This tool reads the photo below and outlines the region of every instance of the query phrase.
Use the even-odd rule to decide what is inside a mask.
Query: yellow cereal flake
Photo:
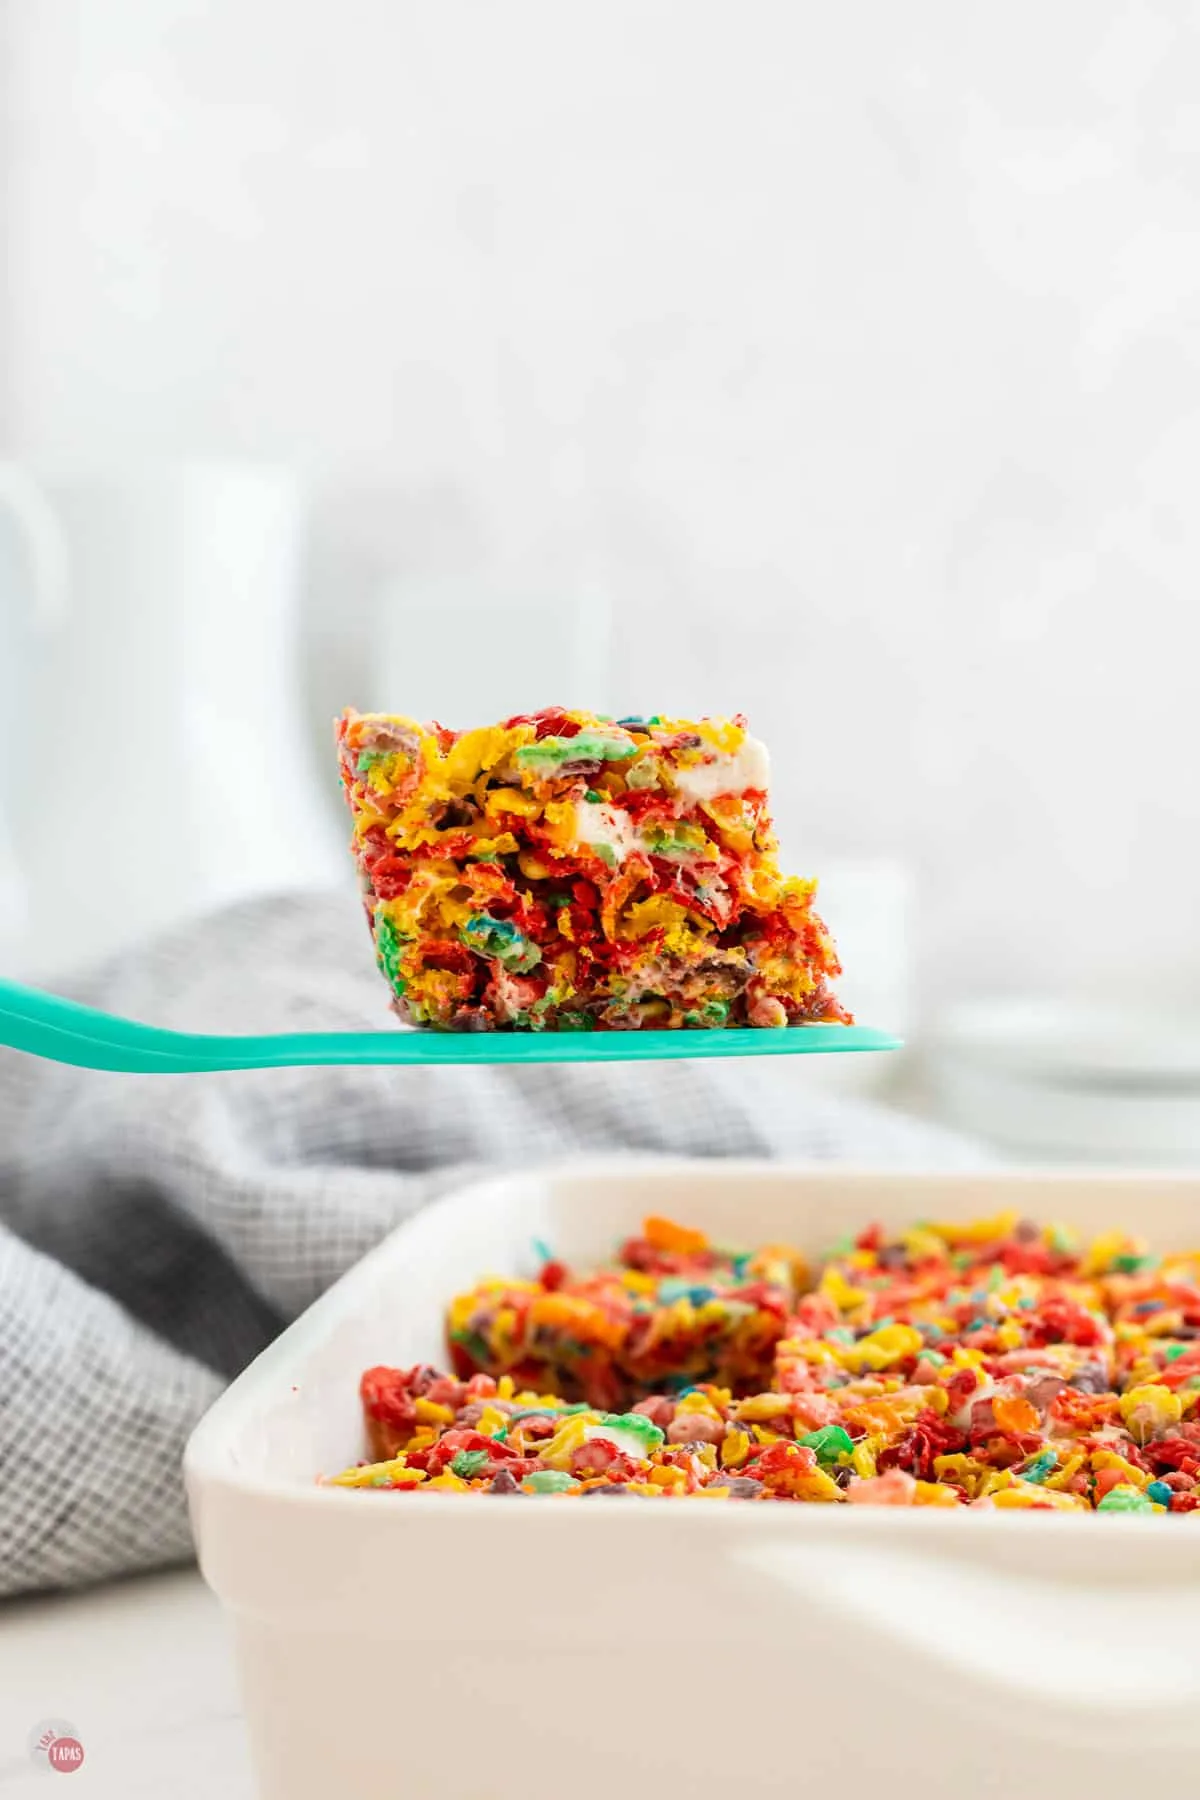
[[[953,1489],[935,1482],[917,1481],[913,1494],[912,1504],[926,1506],[944,1506],[956,1507],[961,1503]]]
[[[676,1405],[676,1414],[695,1414],[719,1420],[723,1417],[720,1409],[708,1395],[697,1389],[681,1396]]]
[[[1144,1421],[1156,1431],[1180,1422],[1183,1411],[1183,1403],[1178,1393],[1160,1384],[1149,1384],[1132,1388],[1120,1397],[1119,1406],[1122,1419],[1128,1429],[1136,1436],[1138,1424]]]
[[[410,1484],[418,1484],[426,1479],[425,1471],[408,1469],[404,1455],[393,1459],[348,1469],[328,1480],[327,1485],[348,1488],[366,1488],[379,1487],[401,1480]]]
[[[869,1291],[850,1285],[835,1265],[831,1265],[825,1270],[820,1283],[819,1292],[843,1313],[849,1312],[865,1303],[869,1298]]]
[[[991,1490],[992,1505],[1000,1509],[1027,1508],[1047,1505],[1055,1510],[1090,1510],[1086,1500],[1077,1495],[1047,1490],[1045,1486],[1015,1481],[1006,1486]]]
[[[875,1436],[862,1439],[855,1445],[851,1457],[851,1464],[856,1475],[863,1479],[873,1478],[877,1473],[877,1455],[887,1442],[883,1436]]]
[[[1115,1470],[1120,1472],[1123,1484],[1144,1487],[1151,1478],[1115,1451],[1101,1449],[1091,1452],[1090,1464],[1093,1471],[1098,1473],[1102,1470]]]
[[[415,1399],[414,1407],[417,1420],[423,1424],[435,1424],[450,1425],[454,1423],[455,1413],[451,1407],[431,1401],[421,1395]]]
[[[924,1346],[923,1335],[913,1326],[901,1324],[893,1324],[881,1327],[858,1341],[855,1346],[846,1348],[843,1359],[846,1366],[855,1369],[868,1368],[874,1370],[888,1369],[897,1363],[920,1353]]]
[[[723,1467],[734,1468],[741,1466],[749,1455],[751,1447],[751,1437],[743,1430],[735,1428],[728,1430],[721,1446],[721,1463]]]
[[[787,1396],[776,1393],[768,1393],[750,1397],[734,1403],[733,1410],[735,1418],[742,1424],[751,1423],[786,1417],[792,1411]]]

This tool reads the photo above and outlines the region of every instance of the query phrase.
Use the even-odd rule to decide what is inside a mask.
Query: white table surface
[[[42,1721],[59,1717],[75,1725],[86,1759],[61,1792],[113,1800],[254,1800],[228,1631],[216,1602],[193,1570],[124,1581],[80,1594],[0,1604],[0,1800],[44,1800],[60,1791],[54,1773],[33,1763],[26,1744],[32,1728]]]

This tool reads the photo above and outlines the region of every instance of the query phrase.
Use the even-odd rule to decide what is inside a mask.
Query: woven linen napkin
[[[0,1050],[0,1594],[71,1585],[185,1559],[191,1550],[179,1465],[189,1431],[231,1377],[388,1230],[473,1171],[551,1162],[588,1152],[837,1160],[876,1165],[969,1166],[984,1159],[960,1140],[871,1106],[830,1097],[805,1076],[805,1059],[598,1066],[305,1069],[168,1077],[78,1071]],[[199,922],[56,987],[72,997],[158,1025],[203,1031],[387,1028],[386,995],[353,899],[306,895],[251,902]]]

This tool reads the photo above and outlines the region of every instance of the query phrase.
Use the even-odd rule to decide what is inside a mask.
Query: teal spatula
[[[119,1072],[177,1073],[306,1065],[457,1064],[530,1064],[554,1062],[611,1062],[898,1049],[901,1041],[883,1032],[862,1027],[819,1024],[805,1027],[517,1033],[513,1032],[443,1033],[399,1027],[379,1032],[308,1032],[252,1036],[195,1034],[160,1029],[111,1015],[20,984],[0,979],[0,1045],[67,1064]]]

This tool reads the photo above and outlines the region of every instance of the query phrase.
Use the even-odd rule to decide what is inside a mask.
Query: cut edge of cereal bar
[[[585,1496],[686,1497],[1181,1514],[1200,1512],[1200,1251],[1153,1258],[1137,1240],[1115,1232],[1083,1245],[1057,1226],[1040,1227],[1013,1214],[965,1225],[918,1224],[890,1239],[876,1226],[835,1248],[811,1278],[797,1252],[778,1246],[746,1254],[711,1246],[703,1234],[656,1219],[623,1245],[612,1265],[579,1276],[550,1260],[534,1282],[483,1282],[449,1307],[451,1339],[465,1302],[482,1366],[450,1373],[427,1366],[370,1369],[360,1384],[371,1459],[332,1478],[332,1485],[354,1488]],[[630,1359],[620,1363],[631,1319],[679,1322],[700,1342],[747,1277],[761,1278],[776,1308],[767,1384],[746,1387],[687,1378],[639,1395]],[[522,1305],[577,1296],[615,1325],[596,1342],[627,1380],[620,1406],[568,1399],[545,1381],[525,1386],[518,1354]],[[674,1344],[687,1366],[694,1346]],[[590,1328],[578,1313],[571,1329]]]

